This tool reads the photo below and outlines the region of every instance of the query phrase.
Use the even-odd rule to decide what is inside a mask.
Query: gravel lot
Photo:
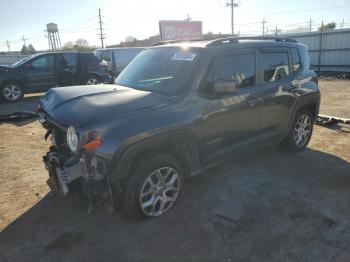
[[[285,153],[276,148],[270,148],[240,157],[216,168],[209,170],[188,182],[180,200],[171,212],[159,218],[137,223],[130,221],[120,214],[111,212],[104,206],[97,206],[90,215],[86,215],[87,207],[72,196],[65,198],[52,194],[46,185],[47,174],[41,160],[50,145],[43,140],[44,131],[37,122],[28,122],[0,124],[0,261],[228,261],[350,261],[350,130],[350,125],[337,125],[331,128],[316,126],[308,149],[298,154]],[[320,84],[322,95],[321,114],[350,118],[350,81],[322,80]],[[0,115],[19,110],[35,110],[37,96],[30,96],[18,104],[0,104]]]

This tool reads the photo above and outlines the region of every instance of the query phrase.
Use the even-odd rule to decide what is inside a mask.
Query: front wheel
[[[159,216],[169,211],[177,200],[183,185],[183,172],[181,166],[175,158],[169,155],[161,155],[163,154],[145,158],[138,163],[130,175],[129,179],[126,184],[122,199],[123,203],[122,204],[129,217],[134,218],[147,218]]]
[[[1,98],[6,102],[16,102],[20,101],[23,97],[24,96],[23,91],[20,85],[16,83],[7,83],[9,84],[5,84],[1,89]]]
[[[299,110],[296,114],[292,125],[288,135],[282,142],[282,145],[288,149],[288,150],[297,152],[303,150],[308,144],[311,138],[313,129],[313,116],[310,110],[306,108]]]

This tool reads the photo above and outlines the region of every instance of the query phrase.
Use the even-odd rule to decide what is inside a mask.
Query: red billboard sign
[[[179,40],[190,40],[201,39],[202,37],[202,22],[200,21],[159,21],[160,36],[162,41]]]

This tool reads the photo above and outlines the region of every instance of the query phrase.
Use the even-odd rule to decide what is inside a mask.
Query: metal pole
[[[103,39],[104,39],[103,35],[102,31],[103,32],[102,28],[101,13],[101,9],[99,9],[99,19],[100,29],[100,33],[101,45],[103,49],[104,47]]]
[[[312,29],[312,19],[310,17],[309,26],[309,30],[311,33]]]
[[[231,32],[233,36],[234,34],[234,5],[233,0],[231,0]]]
[[[234,7],[238,7],[239,6],[238,3],[234,3],[234,0],[230,0],[230,3],[226,3],[226,6],[230,6],[231,8],[231,34],[234,35]]]
[[[318,65],[318,70],[320,74],[321,71],[321,64],[322,48],[323,36],[324,24],[322,20],[321,28],[320,31],[321,29],[320,35],[319,50]]]
[[[6,42],[8,48],[8,52],[12,51],[10,49],[10,44],[8,40]]]
[[[262,24],[263,28],[262,26],[263,32],[263,37],[265,34],[265,27],[266,21],[264,17],[263,19]]]

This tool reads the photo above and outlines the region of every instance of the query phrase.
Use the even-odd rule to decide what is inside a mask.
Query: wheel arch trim
[[[171,131],[164,134],[160,134],[155,136],[138,141],[126,147],[118,149],[113,156],[112,160],[110,176],[113,183],[118,179],[127,177],[135,160],[141,155],[150,152],[160,152],[167,153],[174,156],[183,166],[185,172],[185,176],[189,176],[198,171],[200,167],[198,147],[194,133],[189,130],[180,130],[178,131]],[[165,148],[169,146],[171,148]]]

